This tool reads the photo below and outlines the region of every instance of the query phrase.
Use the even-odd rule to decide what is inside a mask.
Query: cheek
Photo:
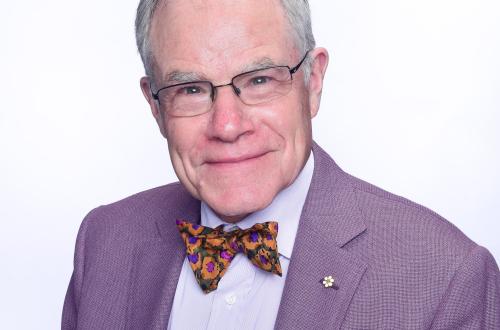
[[[165,121],[166,131],[166,137],[168,141],[169,147],[172,151],[185,157],[185,155],[195,144],[196,140],[201,134],[200,124],[195,120],[188,118],[170,118]]]
[[[280,136],[282,143],[284,143],[285,152],[287,157],[296,157],[304,153],[304,149],[310,144],[311,136],[311,120],[308,108],[299,98],[295,97],[278,108],[276,108],[268,112],[265,121],[267,125],[273,133]]]
[[[266,191],[273,191],[278,192],[291,184],[299,173],[304,164],[308,146],[307,121],[303,113],[303,108],[297,103],[287,102],[275,107],[262,108],[258,113],[257,129],[262,130],[262,135],[266,141],[271,141],[279,152],[273,155],[273,158],[269,160],[268,169],[265,173],[261,173],[254,179],[253,183],[249,182],[249,189],[253,186],[258,179],[260,183],[257,190],[262,189],[267,185]]]
[[[202,129],[202,125],[203,124],[192,118],[171,118],[166,121],[166,136],[171,160],[175,170],[181,181],[187,176],[191,182],[193,178],[193,169],[196,163],[196,155],[201,154],[196,150],[200,139],[203,135]]]
[[[312,146],[312,138],[311,119],[308,105],[303,102],[304,98],[291,98],[295,100],[287,104],[287,108],[283,109],[276,121],[279,125],[279,130],[282,134],[283,140],[285,144],[281,168],[283,177],[287,182],[291,183],[299,173],[305,163],[307,155],[308,155]]]

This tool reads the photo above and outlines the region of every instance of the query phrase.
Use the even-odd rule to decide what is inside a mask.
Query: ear
[[[157,123],[159,128],[162,135],[166,138],[165,125],[164,116],[160,109],[157,101],[153,97],[151,87],[151,78],[147,76],[140,78],[140,86],[144,96],[149,104],[153,115]]]
[[[309,91],[309,103],[311,115],[311,118],[315,117],[319,109],[321,99],[321,95],[323,86],[323,82],[329,59],[328,51],[324,48],[316,48],[310,52],[311,62],[311,70],[308,89]]]

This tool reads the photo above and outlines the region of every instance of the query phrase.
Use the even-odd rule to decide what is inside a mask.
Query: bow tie
[[[276,237],[278,230],[278,222],[259,223],[246,230],[237,229],[229,232],[223,232],[223,225],[213,228],[206,227],[180,220],[175,221],[186,247],[187,257],[197,281],[204,292],[208,293],[216,289],[221,278],[236,254],[240,252],[245,253],[250,261],[256,266],[266,271],[282,276],[282,272],[277,249]]]

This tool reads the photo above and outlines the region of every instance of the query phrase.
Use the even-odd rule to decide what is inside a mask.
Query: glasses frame
[[[286,65],[280,65],[270,66],[249,71],[241,73],[237,75],[232,78],[230,83],[225,84],[215,85],[210,81],[206,80],[191,81],[165,86],[159,89],[154,93],[150,82],[150,89],[153,97],[160,105],[159,93],[165,89],[182,85],[198,83],[208,83],[211,89],[210,96],[212,105],[214,101],[216,96],[216,89],[221,87],[230,86],[236,95],[244,104],[251,105],[260,104],[256,103],[247,104],[240,98],[241,90],[236,86],[234,84],[235,79],[244,75],[256,72],[270,69],[275,68],[287,68],[289,72],[290,76],[290,81],[294,80],[293,79],[293,75],[298,71],[301,66],[305,61],[310,51],[308,50],[298,64],[291,68]],[[211,109],[211,105],[207,111],[201,112],[200,114],[207,112]]]

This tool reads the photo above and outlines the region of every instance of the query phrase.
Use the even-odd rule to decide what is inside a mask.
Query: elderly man
[[[162,135],[166,138],[173,166],[180,182],[145,191],[115,203],[94,209],[83,221],[77,240],[74,271],[65,300],[62,329],[361,329],[500,329],[500,278],[498,268],[489,252],[468,239],[456,228],[430,210],[346,174],[312,139],[311,120],[318,112],[328,55],[324,48],[315,48],[307,0],[141,0],[136,22],[137,41],[147,74],[140,84]]]

